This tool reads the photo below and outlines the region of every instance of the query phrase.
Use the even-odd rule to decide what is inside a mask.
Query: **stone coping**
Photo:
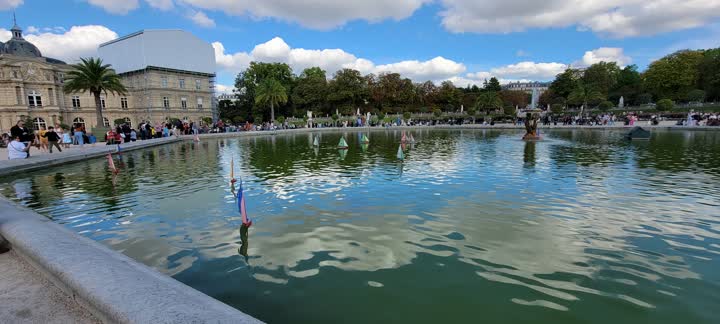
[[[83,237],[37,213],[0,197],[0,235],[8,241],[12,250],[36,269],[73,299],[99,319],[107,323],[262,323],[256,319],[148,267],[137,262],[90,239]]]
[[[36,156],[32,156],[27,159],[5,160],[0,161],[0,176],[29,171],[85,160],[91,158],[101,157],[116,151],[116,145],[105,145],[101,143],[103,145],[95,146],[86,145],[84,148],[75,150],[66,150],[62,152],[56,152],[52,154],[45,154]],[[121,151],[129,151],[181,141],[181,139],[174,137],[169,137],[121,144]]]

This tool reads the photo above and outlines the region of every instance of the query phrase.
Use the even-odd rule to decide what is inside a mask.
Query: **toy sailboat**
[[[361,144],[368,144],[370,142],[368,137],[364,134],[363,135],[361,139]]]
[[[348,149],[348,145],[344,138],[345,137],[341,137],[341,138],[338,145],[338,149]]]
[[[119,172],[114,163],[114,161],[111,154],[109,152],[107,156],[109,168],[112,172],[114,174],[118,174]]]
[[[315,136],[313,142],[313,146],[318,147],[319,147],[320,143],[319,145],[319,140],[317,136]]]
[[[405,156],[403,150],[402,151],[402,146],[399,146],[398,149],[397,154],[397,158],[402,161],[403,159],[404,161]]]

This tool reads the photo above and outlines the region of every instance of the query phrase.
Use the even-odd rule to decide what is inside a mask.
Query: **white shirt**
[[[27,152],[24,151],[26,147],[23,143],[19,142],[20,141],[12,140],[8,145],[8,159],[23,159],[27,158]]]

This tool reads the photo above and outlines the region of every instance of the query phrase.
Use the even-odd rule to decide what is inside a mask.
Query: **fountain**
[[[539,112],[540,111],[536,109],[526,110],[525,126],[526,132],[522,139],[527,140],[534,141],[542,139],[538,134],[537,128],[538,128]]]

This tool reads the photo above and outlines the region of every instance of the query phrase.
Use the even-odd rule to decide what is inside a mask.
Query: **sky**
[[[142,29],[184,29],[213,45],[216,55],[218,92],[231,92],[235,76],[253,61],[288,63],[298,75],[306,67],[321,66],[330,77],[340,68],[353,68],[365,73],[396,72],[417,82],[450,80],[459,86],[479,84],[495,75],[503,83],[518,81],[548,81],[569,66],[581,67],[602,61],[616,61],[620,65],[636,64],[641,70],[654,60],[678,50],[720,47],[720,0],[501,0],[245,0],[0,0],[0,41],[8,41],[14,12],[27,40],[35,44],[45,56],[76,62],[79,57],[95,56],[99,44]]]

